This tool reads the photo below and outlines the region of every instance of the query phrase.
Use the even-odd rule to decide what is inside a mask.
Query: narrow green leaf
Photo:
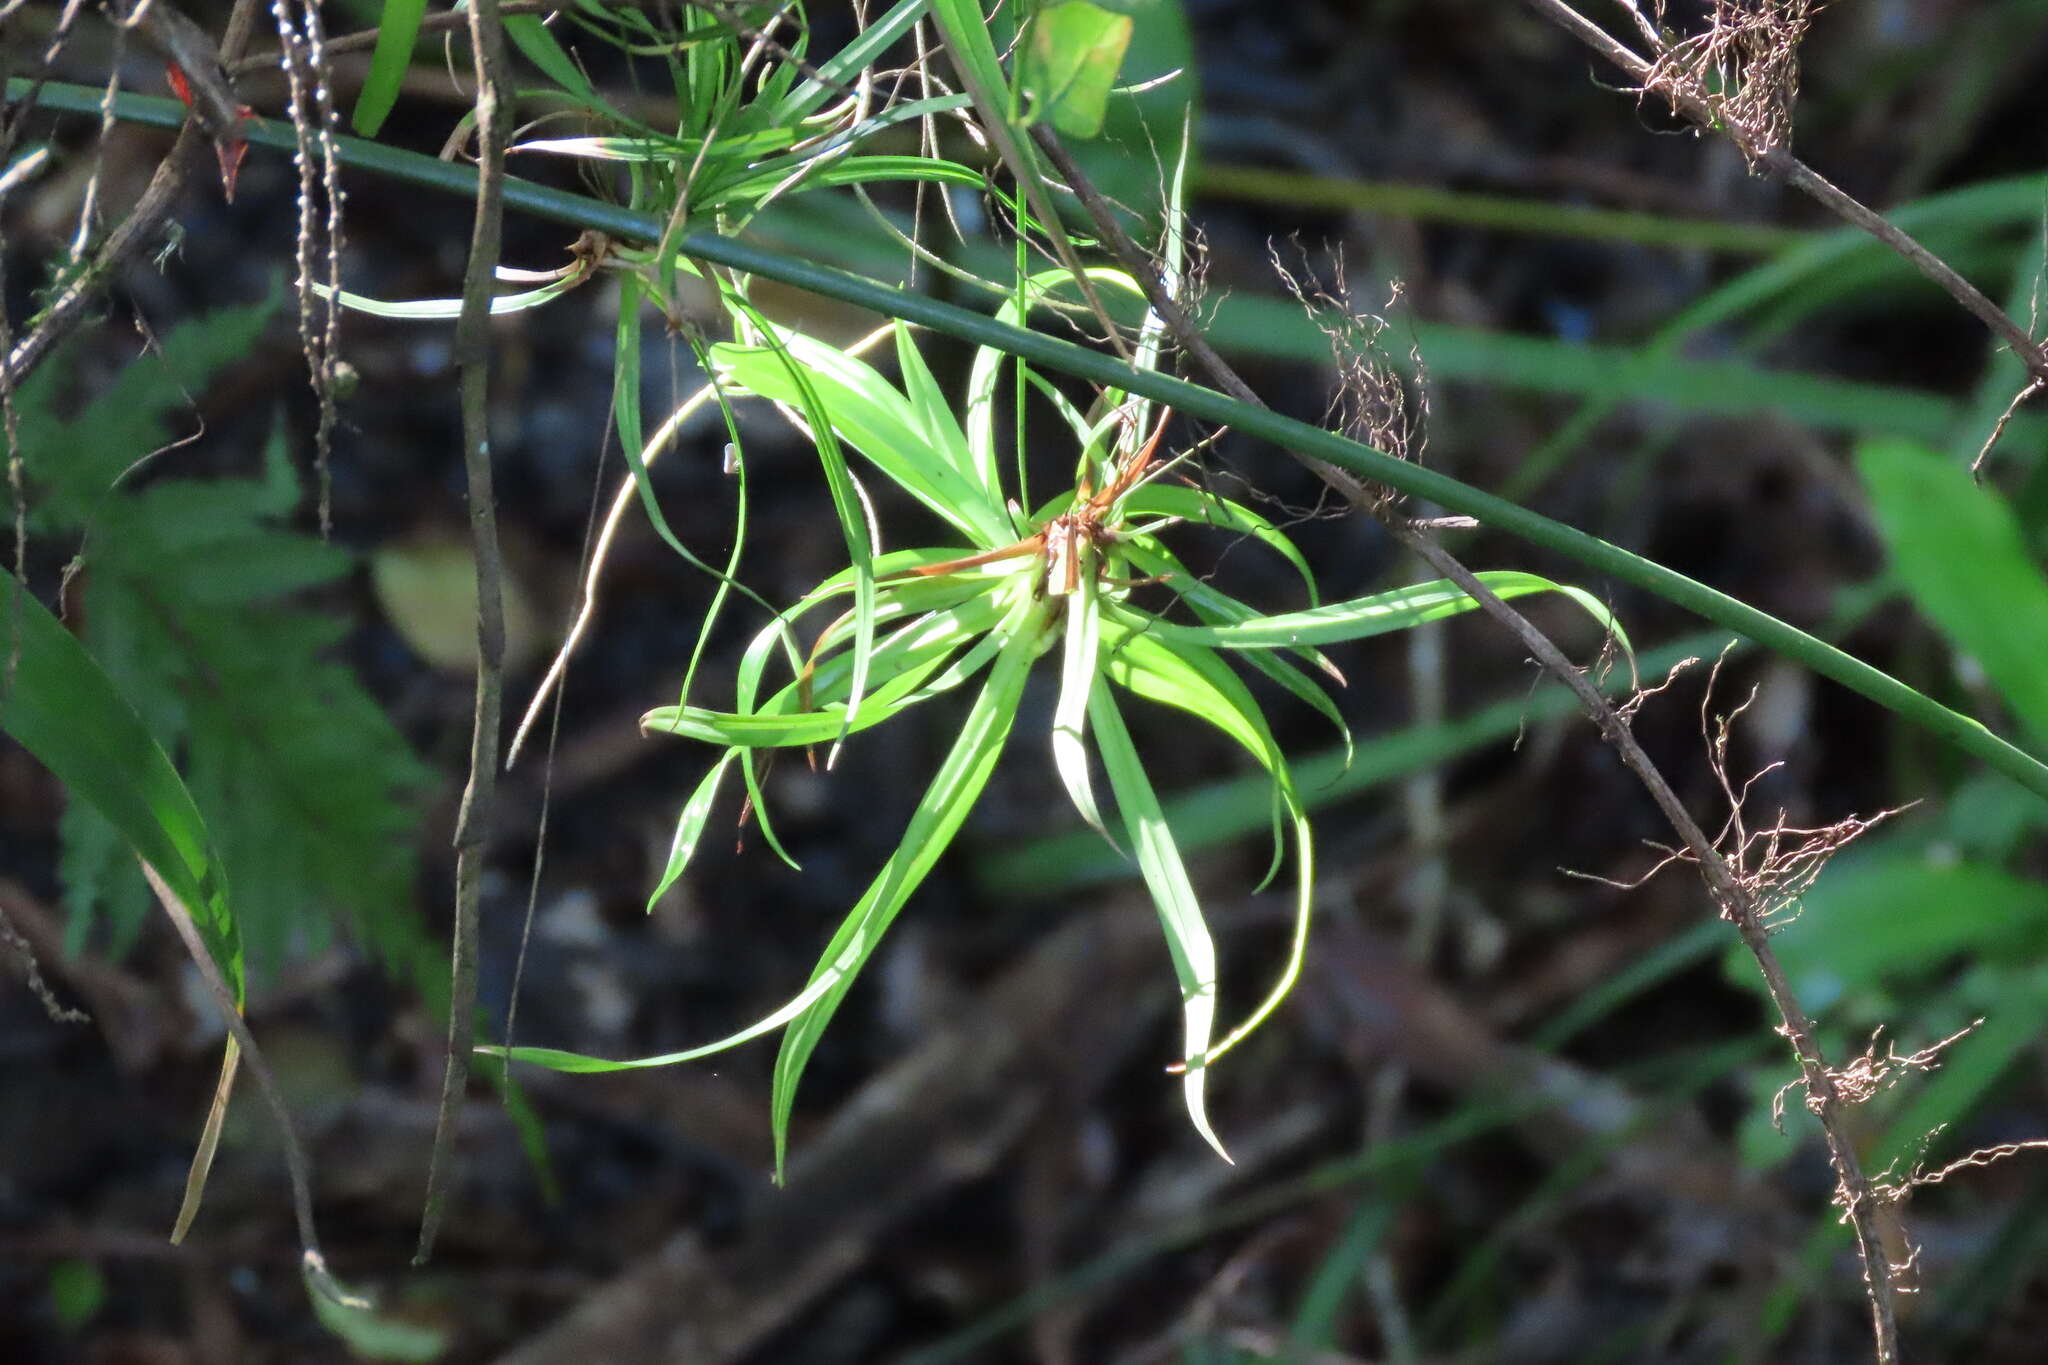
[[[1205,1085],[1217,1000],[1217,971],[1214,947],[1170,829],[1106,682],[1098,679],[1089,704],[1097,745],[1147,885],[1162,924],[1183,1000],[1183,1098],[1194,1128],[1225,1161],[1231,1160],[1210,1124],[1205,1107]]]
[[[459,298],[407,301],[381,301],[347,291],[336,291],[316,280],[311,286],[317,296],[337,300],[342,307],[364,314],[398,320],[423,321],[443,321],[457,319],[463,303]],[[533,290],[497,296],[490,303],[490,315],[500,316],[539,307],[584,282],[585,277],[572,275]]]
[[[909,410],[925,449],[946,460],[956,471],[977,486],[982,499],[990,505],[1000,506],[1000,488],[983,480],[983,471],[971,457],[966,434],[953,414],[952,406],[924,361],[909,326],[898,323],[895,328],[898,363]]]
[[[359,137],[375,138],[394,105],[410,62],[426,7],[425,0],[384,0],[378,27],[378,37],[352,117],[352,126]]]
[[[1229,625],[1191,627],[1157,620],[1150,627],[1166,638],[1215,647],[1237,649],[1279,649],[1350,641],[1402,629],[1474,609],[1478,604],[1446,580],[1434,581],[1298,612],[1261,617]],[[1599,600],[1579,589],[1530,574],[1511,571],[1487,571],[1476,576],[1504,600],[1541,592],[1559,592],[1571,597],[1626,647],[1628,641],[1620,626]]]
[[[583,1074],[666,1067],[722,1053],[774,1031],[804,1013],[839,982],[839,972],[828,966],[795,996],[766,1017],[737,1032],[707,1044],[677,1052],[641,1058],[614,1060],[543,1047],[484,1045],[476,1047],[476,1053],[542,1066],[556,1071]]]
[[[1076,343],[1013,326],[885,282],[697,228],[674,243],[683,255],[898,317],[977,346],[993,346],[1045,368],[1163,402],[1191,417],[1218,423],[1461,513],[1659,596],[1827,676],[1989,764],[2039,795],[2048,796],[2048,764],[1884,673],[1771,615],[1643,557],[1420,465],[1395,459],[1363,444],[1161,373],[1141,371]],[[666,222],[650,213],[514,179],[505,186],[507,206],[554,221],[603,230],[626,242],[659,242]],[[2032,221],[2039,215],[2040,178],[2018,177],[1940,196],[1893,215],[1902,228],[1933,214],[1978,223]],[[474,196],[476,170],[350,137],[336,143],[345,164],[445,193]],[[184,125],[188,112],[174,99],[117,94],[112,104],[119,117],[170,129]],[[101,110],[106,93],[98,87],[46,82],[39,86],[41,104],[51,109],[92,114]],[[257,118],[243,127],[248,142],[289,152],[297,145],[290,126]],[[1867,391],[1858,395],[1848,425],[1865,429],[1892,424],[1902,414],[1878,410]],[[1753,369],[1731,382],[1692,363],[1686,373],[1704,375],[1722,397],[1757,381]],[[1880,249],[1847,228],[1825,239],[1829,250]],[[1751,304],[1765,285],[1751,280],[1738,300],[1732,292],[1715,303],[1723,312]],[[1956,405],[1935,399],[1937,437],[1950,429]],[[32,83],[17,77],[7,83],[8,99],[22,99]],[[1422,327],[1418,337],[1435,358],[1441,333]],[[1916,399],[1921,426],[1931,409],[1924,396],[1878,393]],[[1479,377],[1499,379],[1504,363],[1496,356]],[[1811,269],[1818,258],[1797,252],[1801,269]],[[963,0],[944,0],[964,14],[974,7]]]
[[[763,369],[787,380],[794,392],[787,404],[800,411],[814,445],[848,554],[853,586],[855,627],[851,678],[844,720],[847,727],[833,741],[825,766],[830,769],[848,732],[858,716],[873,651],[877,585],[872,563],[878,549],[866,499],[860,494],[837,437],[837,419],[821,392],[808,363],[800,363],[792,347],[812,349],[865,369],[864,363],[831,347],[815,348],[799,333],[786,334],[736,291],[727,290],[725,300],[765,344],[773,365]]]
[[[804,374],[801,382],[791,366],[777,360],[775,349],[719,345],[712,353],[730,380],[755,394],[795,406],[800,403],[802,382],[813,387],[836,432],[886,475],[981,548],[991,548],[1009,539],[1010,527],[998,500],[931,443],[912,404],[872,367],[831,346],[791,332],[780,339]]]
[[[928,9],[928,0],[899,0],[887,12],[867,25],[858,35],[791,90],[774,111],[773,118],[776,123],[794,124],[809,115],[828,99],[840,96],[843,86],[912,28]]]
[[[525,57],[587,109],[607,115],[621,123],[633,123],[600,95],[555,38],[551,30],[534,14],[504,15],[503,24],[506,34]]]
[[[344,1341],[359,1359],[423,1363],[441,1359],[450,1346],[450,1333],[446,1328],[413,1322],[376,1311],[367,1300],[344,1291],[322,1265],[315,1266],[310,1257],[302,1269],[304,1283],[316,1317],[325,1328]]]
[[[647,908],[650,914],[659,900],[681,876],[695,852],[707,823],[723,778],[738,754],[738,749],[728,751],[703,778],[682,809],[664,870],[648,899]]]
[[[1042,617],[1037,603],[1021,607],[990,677],[970,711],[950,751],[912,815],[898,847],[839,928],[819,961],[812,983],[813,1003],[789,1026],[776,1062],[772,1102],[772,1124],[779,1180],[786,1160],[788,1127],[798,1084],[807,1061],[855,976],[874,951],[893,918],[949,846],[987,782],[1012,727],[1028,672],[1039,648]]]
[[[1146,634],[1117,640],[1105,672],[1114,681],[1147,699],[1192,713],[1240,744],[1265,770],[1272,787],[1275,828],[1274,864],[1266,880],[1277,874],[1284,850],[1277,826],[1283,821],[1292,828],[1297,864],[1294,923],[1288,955],[1272,987],[1258,1005],[1208,1053],[1210,1061],[1222,1056],[1257,1029],[1291,993],[1303,966],[1313,907],[1314,859],[1312,829],[1291,768],[1249,690],[1221,659],[1206,649],[1173,644]]]
[[[1085,735],[1088,700],[1095,681],[1100,637],[1100,618],[1093,565],[1084,562],[1077,590],[1067,596],[1060,692],[1053,719],[1051,742],[1055,769],[1079,815],[1090,826],[1115,845],[1104,824],[1093,793]]]
[[[1122,548],[1125,555],[1145,573],[1161,579],[1202,620],[1210,624],[1228,624],[1261,619],[1261,613],[1188,572],[1184,565],[1152,537],[1135,537]],[[1254,650],[1243,653],[1244,663],[1271,679],[1323,716],[1335,729],[1349,752],[1352,739],[1349,727],[1324,688],[1272,651]],[[1331,680],[1343,685],[1344,675],[1319,649],[1295,647],[1291,651],[1316,667]]]
[[[1317,585],[1307,562],[1292,540],[1264,517],[1235,502],[1205,490],[1154,481],[1130,493],[1121,501],[1125,516],[1174,516],[1191,523],[1238,532],[1250,537],[1281,555],[1294,567],[1306,587],[1311,607],[1319,604]]]

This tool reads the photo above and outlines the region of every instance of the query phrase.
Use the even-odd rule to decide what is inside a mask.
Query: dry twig
[[[1617,66],[1644,91],[1657,90],[1669,99],[1675,112],[1704,130],[1728,132],[1738,143],[1754,171],[1778,178],[1816,200],[1837,217],[1877,238],[1945,292],[2010,347],[2034,379],[2048,382],[2048,350],[1951,266],[1898,227],[1826,179],[1791,153],[1787,146],[1743,141],[1743,128],[1723,122],[1714,105],[1675,85],[1658,86],[1658,63],[1641,56],[1581,15],[1565,0],[1525,0],[1531,7]]]
[[[497,533],[489,435],[490,302],[501,248],[504,163],[511,113],[504,100],[508,60],[497,0],[473,0],[468,13],[477,87],[478,193],[455,346],[459,371],[465,469],[477,573],[478,652],[476,698],[469,771],[454,838],[457,857],[448,1050],[416,1261],[423,1264],[430,1256],[454,1178],[454,1138],[470,1067],[477,983],[477,944],[483,867],[491,828],[499,750],[505,640],[502,561]]]
[[[1835,1078],[1820,1047],[1813,1024],[1799,1002],[1769,940],[1769,930],[1749,887],[1736,875],[1635,738],[1628,724],[1592,683],[1541,630],[1501,599],[1429,534],[1406,522],[1350,475],[1297,452],[1290,452],[1362,511],[1374,516],[1404,545],[1481,606],[1483,611],[1517,638],[1543,669],[1568,688],[1627,767],[1635,774],[1695,860],[1715,906],[1735,927],[1756,963],[1794,1051],[1837,1176],[1839,1200],[1854,1231],[1864,1268],[1880,1364],[1896,1361],[1896,1323],[1892,1300],[1892,1268],[1869,1212],[1874,1200],[1844,1118]],[[1041,125],[1033,130],[1041,147],[1072,188],[1122,267],[1137,281],[1171,333],[1225,392],[1249,404],[1266,405],[1215,351],[1168,293],[1154,264],[1141,251],[1050,130]]]

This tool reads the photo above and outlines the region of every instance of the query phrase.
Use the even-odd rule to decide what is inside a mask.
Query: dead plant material
[[[1887,1043],[1884,1055],[1878,1056],[1877,1046],[1883,1031],[1882,1026],[1873,1033],[1864,1053],[1833,1073],[1838,1095],[1845,1103],[1860,1104],[1891,1088],[1909,1072],[1932,1072],[1939,1064],[1943,1052],[1976,1030],[1984,1021],[1979,1020],[1920,1051],[1899,1055],[1895,1041]],[[1786,1094],[1800,1083],[1795,1081],[1781,1088],[1773,1098],[1772,1113],[1774,1126],[1783,1133],[1783,1108]],[[1873,1193],[1883,1197],[1885,1189],[1880,1176],[1873,1184]]]
[[[26,986],[42,1006],[46,1016],[53,1022],[65,1024],[89,1023],[91,1018],[82,1012],[62,1004],[44,978],[33,946],[13,925],[6,915],[4,908],[0,908],[0,947],[13,954],[19,964],[19,972]]]
[[[1746,814],[1755,784],[1783,765],[1771,763],[1738,784],[1730,774],[1729,753],[1735,724],[1756,700],[1754,687],[1737,707],[1723,715],[1712,712],[1713,700],[1726,652],[1712,668],[1700,703],[1700,723],[1710,770],[1727,806],[1727,815],[1711,841],[1729,870],[1750,914],[1766,933],[1774,933],[1796,919],[1805,896],[1835,854],[1874,827],[1907,808],[1884,810],[1871,817],[1849,816],[1832,824],[1812,827],[1791,825],[1782,807],[1768,826],[1752,827]],[[1633,890],[1674,863],[1698,863],[1694,849],[1654,844],[1664,855],[1643,875],[1624,883],[1598,877],[1589,878]],[[1650,697],[1666,690],[1691,660],[1681,663],[1658,687],[1640,690],[1616,710],[1630,719]],[[1853,1104],[1867,1097],[1850,1082],[1856,1063],[1834,1073],[1842,1099]],[[1721,904],[1723,918],[1735,918],[1735,907]]]
[[[1633,11],[1656,56],[1642,92],[1664,97],[1681,116],[1688,102],[1705,105],[1732,136],[1755,173],[1768,153],[1790,146],[1799,80],[1798,48],[1810,24],[1814,6],[1807,0],[1715,0],[1704,32],[1673,40],[1666,25],[1663,0],[1654,0],[1650,16]]]
[[[1289,269],[1276,249],[1269,247],[1269,260],[1275,273],[1328,343],[1337,380],[1322,424],[1403,461],[1419,463],[1426,450],[1429,406],[1426,364],[1412,339],[1408,352],[1410,379],[1391,360],[1383,338],[1392,326],[1385,314],[1394,310],[1402,298],[1401,282],[1392,283],[1390,296],[1380,313],[1359,307],[1351,295],[1342,254],[1334,255],[1330,281],[1326,285],[1305,262],[1298,273]],[[1374,492],[1378,507],[1390,510],[1400,499],[1395,491],[1379,486]]]

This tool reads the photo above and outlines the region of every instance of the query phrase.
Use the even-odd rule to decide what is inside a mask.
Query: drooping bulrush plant
[[[994,401],[1006,356],[988,349],[975,357],[962,423],[926,366],[906,325],[894,325],[901,388],[848,352],[755,319],[758,343],[711,348],[724,386],[775,401],[822,446],[847,446],[950,526],[953,544],[876,553],[827,579],[759,630],[743,655],[728,711],[682,702],[649,712],[643,728],[725,747],[685,805],[657,897],[686,870],[722,784],[737,767],[766,842],[786,860],[759,783],[762,751],[838,745],[932,697],[979,679],[981,689],[894,851],[839,926],[801,993],[748,1029],[685,1052],[620,1062],[529,1046],[491,1051],[570,1072],[665,1065],[707,1056],[784,1028],[773,1084],[772,1125],[779,1172],[797,1083],[826,1025],[891,923],[956,836],[1006,749],[1030,671],[1044,658],[1060,675],[1049,745],[1059,777],[1080,816],[1136,860],[1160,918],[1182,997],[1184,1055],[1176,1063],[1193,1126],[1221,1154],[1203,1099],[1208,1068],[1272,1014],[1294,984],[1303,960],[1312,900],[1313,838],[1300,793],[1257,701],[1227,660],[1236,658],[1344,727],[1339,711],[1303,665],[1342,680],[1321,647],[1412,626],[1472,608],[1473,602],[1445,581],[1319,606],[1306,562],[1280,529],[1252,509],[1191,484],[1163,443],[1169,414],[1114,390],[1084,411],[1032,372],[1018,375],[1056,407],[1078,450],[1073,485],[1026,514],[1020,462],[1015,499],[1007,496],[997,444]],[[1276,982],[1241,1021],[1218,1037],[1218,958],[1189,877],[1123,714],[1125,696],[1181,710],[1208,724],[1248,752],[1272,780],[1276,874],[1293,846],[1295,913],[1292,943]],[[1211,526],[1249,539],[1284,557],[1303,577],[1311,607],[1268,615],[1188,572],[1166,541],[1182,525]],[[1481,575],[1503,597],[1562,590],[1620,634],[1597,599],[1528,573]],[[806,651],[792,643],[800,620],[838,605]],[[1171,610],[1145,610],[1133,595],[1145,584],[1163,589]],[[1091,778],[1091,753],[1108,779],[1110,803],[1100,802]],[[1054,271],[1030,283],[1040,299],[1070,277]],[[1129,277],[1103,270],[1094,282],[1135,294]],[[771,689],[768,670],[780,655],[792,676]]]

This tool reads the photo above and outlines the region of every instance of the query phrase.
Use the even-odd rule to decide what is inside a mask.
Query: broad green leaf
[[[89,804],[181,900],[239,1007],[246,993],[246,971],[240,932],[229,903],[225,869],[195,802],[148,728],[77,640],[12,575],[0,575],[0,647],[5,654],[6,683],[0,693],[0,726],[64,783],[73,801]],[[180,1240],[196,1215],[224,1120],[240,1053],[231,1037],[224,1054],[216,1096],[195,1151],[172,1240]]]
[[[2037,746],[2048,746],[2048,579],[2027,549],[2016,519],[2001,497],[1974,482],[1966,469],[1910,442],[1870,440],[1859,448],[1857,460],[1898,576],[1921,611],[1955,649],[1975,660],[2003,695]]]
[[[1944,1159],[1962,1156],[1968,1148],[1929,1152],[1930,1136],[1962,1121],[2019,1059],[2037,1050],[2048,1021],[2048,970],[2035,963],[1991,968],[1978,974],[1975,1006],[1983,1011],[1977,1029],[1942,1052],[1939,1070],[1917,1083],[1913,1096],[1896,1117],[1872,1153],[1872,1168],[1879,1171],[1895,1163],[1906,1165],[1925,1155],[1929,1168],[1938,1167]],[[1936,1040],[1927,1038],[1910,1040],[1916,1047]]]
[[[377,40],[353,114],[352,125],[358,136],[374,139],[394,105],[410,63],[426,7],[425,0],[384,0],[379,21]]]
[[[226,874],[199,810],[166,754],[99,666],[68,631],[11,576],[0,576],[0,651],[10,656],[12,685],[0,696],[0,726],[62,781],[74,799],[89,803],[105,817],[185,902],[239,1004],[245,986],[242,944],[229,903]]]
[[[1060,133],[1084,140],[1100,134],[1109,96],[1131,36],[1133,24],[1129,15],[1110,12],[1085,0],[1068,0],[1041,8],[1031,23],[1030,34],[1019,68],[1019,85],[1037,102],[1032,115],[1049,117]]]
[[[1780,962],[1803,1005],[1824,1012],[1837,1001],[1921,978],[1958,959],[1999,958],[2037,948],[2048,936],[2048,887],[1976,861],[1947,859],[1926,848],[1922,837],[1845,851],[1806,895],[1800,915],[1772,938]],[[1726,969],[1730,980],[1757,988],[1754,961],[1733,948]]]
[[[854,977],[870,957],[896,914],[949,846],[987,782],[1012,728],[1025,682],[1040,645],[1041,606],[1032,603],[1021,607],[991,675],[965,720],[947,756],[912,815],[898,847],[839,928],[820,960],[807,995],[825,987],[786,1032],[776,1063],[772,1101],[772,1120],[778,1180],[784,1168],[789,1122],[799,1080],[811,1054]]]
[[[1225,1161],[1231,1160],[1210,1124],[1205,1105],[1206,1074],[1217,1003],[1217,969],[1214,947],[1169,827],[1106,681],[1099,679],[1091,697],[1090,712],[1101,757],[1165,935],[1183,999],[1183,1099],[1195,1129]]]

